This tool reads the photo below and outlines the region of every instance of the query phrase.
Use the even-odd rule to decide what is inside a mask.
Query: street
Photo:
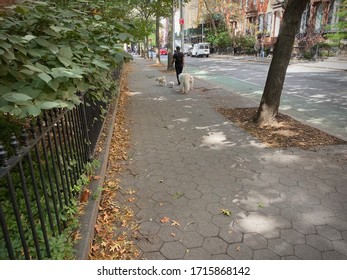
[[[347,140],[347,72],[339,70],[315,67],[315,63],[292,63],[288,68],[284,88],[282,93],[280,111],[302,121],[309,123],[310,125]],[[186,57],[186,71],[194,74],[196,78],[202,79],[227,90],[247,97],[258,103],[261,97],[265,83],[269,66],[269,60],[255,61],[254,59],[234,58],[224,59],[220,57],[216,58],[212,57],[204,58]]]

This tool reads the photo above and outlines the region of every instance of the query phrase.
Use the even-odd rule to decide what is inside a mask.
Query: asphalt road
[[[287,74],[281,98],[281,102],[280,111],[293,117],[325,131],[329,133],[347,140],[347,72],[338,70],[314,67],[314,65],[293,63],[288,67]],[[232,92],[246,96],[259,103],[268,73],[269,63],[266,59],[262,61],[239,59],[204,58],[186,57],[186,70],[199,78],[226,89]]]

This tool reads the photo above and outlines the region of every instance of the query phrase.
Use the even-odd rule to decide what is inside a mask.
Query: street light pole
[[[180,3],[180,23],[181,39],[181,49],[183,53],[184,51],[184,27],[183,10],[183,4],[182,0],[180,0],[179,5]]]

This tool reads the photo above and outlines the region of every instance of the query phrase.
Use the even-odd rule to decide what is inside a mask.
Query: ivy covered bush
[[[41,110],[55,108],[71,108],[80,102],[79,92],[92,91],[96,98],[103,98],[104,94],[115,87],[115,82],[112,76],[112,70],[121,66],[124,61],[132,57],[123,50],[123,43],[133,39],[129,31],[133,26],[115,20],[111,13],[106,13],[105,6],[105,1],[89,1],[78,0],[74,1],[26,1],[20,4],[8,7],[0,12],[0,111],[22,119],[27,117],[40,115]]]

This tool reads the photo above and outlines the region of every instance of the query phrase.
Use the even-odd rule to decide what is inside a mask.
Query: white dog
[[[172,81],[170,82],[169,82],[168,86],[171,88],[175,87],[174,86],[174,82]]]
[[[194,79],[193,75],[192,75],[188,73],[181,73],[179,76],[179,80],[182,86],[182,89],[183,93],[187,93],[189,90],[194,88]]]
[[[166,85],[166,80],[165,76],[160,77],[156,78],[156,81],[158,81],[160,86],[161,86],[165,87]]]

